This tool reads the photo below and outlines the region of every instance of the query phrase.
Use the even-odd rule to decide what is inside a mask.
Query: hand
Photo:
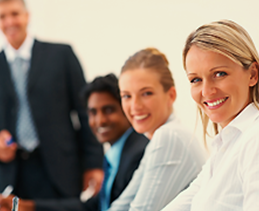
[[[95,191],[94,195],[97,195],[99,192],[102,186],[102,183],[104,178],[104,174],[103,170],[99,169],[92,169],[84,172],[83,177],[83,190],[86,190],[88,188],[89,184],[94,186]]]
[[[9,145],[7,145],[7,141],[11,139],[12,137],[12,135],[8,132],[10,131],[5,130],[1,130],[0,133],[0,161],[6,163],[11,162],[15,157],[17,148],[17,144],[16,143],[12,143]]]
[[[10,195],[7,197],[3,198],[1,194],[0,197],[0,211],[11,211],[12,209],[12,200],[14,196],[15,195]],[[18,210],[21,211],[35,211],[35,205],[34,201],[30,200],[27,200],[19,199]]]

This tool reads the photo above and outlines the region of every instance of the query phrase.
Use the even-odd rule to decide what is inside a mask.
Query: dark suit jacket
[[[126,141],[122,151],[120,161],[119,168],[114,181],[111,192],[111,196],[110,200],[111,204],[115,199],[117,199],[124,189],[125,189],[132,177],[134,172],[138,167],[141,159],[144,153],[145,148],[149,141],[144,135],[136,133],[134,130],[129,136]],[[91,199],[84,203],[85,211],[95,211],[100,210],[99,206],[100,200],[99,195],[97,195],[97,196]]]
[[[103,154],[101,145],[96,141],[91,132],[88,125],[88,119],[83,106],[79,99],[79,93],[85,82],[82,69],[70,46],[61,44],[53,44],[40,42],[36,40],[33,47],[30,70],[29,71],[27,92],[33,118],[40,140],[40,152],[51,180],[60,193],[62,198],[78,197],[82,188],[82,171],[91,168],[102,168],[102,156]],[[15,128],[17,116],[17,98],[8,63],[4,52],[0,52],[0,130],[6,129],[16,138]],[[9,184],[14,185],[17,176],[16,173],[17,164],[14,160],[13,162],[6,164],[0,162],[0,192]],[[36,205],[38,211],[42,205],[42,210],[63,210],[61,204],[58,204],[59,208],[52,202],[48,205],[48,203],[39,201]],[[71,112],[77,112],[81,125],[81,130],[76,133],[71,120]],[[73,206],[81,206],[72,203]],[[78,155],[81,154],[82,160]]]

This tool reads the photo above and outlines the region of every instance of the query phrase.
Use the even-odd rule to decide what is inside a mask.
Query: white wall
[[[142,0],[31,0],[27,0],[28,7],[31,12],[31,23],[29,29],[37,38],[57,42],[65,42],[72,45],[85,71],[85,74],[88,81],[99,75],[103,75],[113,71],[118,76],[121,67],[128,56],[143,48],[151,46],[156,47],[167,55],[176,83],[178,94],[177,100],[174,106],[178,116],[187,127],[194,131],[196,119],[196,107],[189,94],[189,85],[182,66],[182,59],[181,55],[185,40],[189,33],[202,24],[221,19],[231,19],[242,25],[249,32],[257,46],[259,46],[259,0]],[[195,132],[200,140],[202,139],[200,124]],[[2,43],[1,36],[0,43]]]

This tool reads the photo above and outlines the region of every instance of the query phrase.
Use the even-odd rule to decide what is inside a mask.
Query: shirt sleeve
[[[244,197],[243,206],[243,210],[246,211],[254,211],[258,210],[259,204],[259,150],[259,136],[258,132],[249,140],[243,140],[245,143],[240,154],[239,160],[240,166],[240,178],[242,182]]]
[[[160,210],[174,198],[177,194],[188,186],[191,181],[195,178],[198,173],[196,164],[190,154],[188,149],[181,140],[177,132],[168,130],[168,128],[161,129],[160,127],[155,133],[150,143],[149,149],[145,158],[146,161],[142,167],[143,169],[141,177],[135,179],[135,175],[123,194],[119,199],[115,201],[114,205],[111,210],[148,211],[155,211]],[[131,187],[136,188],[131,193],[132,201],[128,200],[128,209],[121,209],[118,205],[129,196],[125,193],[127,193]],[[138,185],[134,185],[135,182]]]

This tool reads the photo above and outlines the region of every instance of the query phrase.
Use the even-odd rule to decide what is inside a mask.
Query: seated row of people
[[[203,152],[193,134],[180,123],[173,109],[173,104],[177,96],[174,82],[166,56],[155,48],[148,48],[137,52],[125,62],[118,80],[113,74],[97,78],[85,87],[83,97],[88,117],[77,94],[85,83],[80,65],[70,46],[39,42],[26,33],[29,17],[24,0],[2,0],[0,4],[0,27],[7,39],[7,43],[0,55],[0,104],[0,186],[1,192],[8,184],[14,186],[13,194],[20,196],[19,211],[64,210],[156,211],[160,210],[193,211],[204,211],[257,210],[259,206],[258,160],[259,88],[258,81],[259,57],[251,38],[242,27],[232,21],[224,20],[203,25],[188,36],[183,53],[184,67],[191,85],[191,94],[198,106],[201,115],[205,138],[209,121],[213,123],[216,136],[212,144],[214,150],[210,158],[202,168],[205,161]],[[0,211],[11,210],[13,196],[5,191],[0,196]],[[82,203],[78,200],[81,189],[86,189],[93,186],[94,197]],[[88,125],[101,144],[109,143],[110,147],[103,158],[102,148],[93,137]],[[78,115],[81,126],[77,127],[71,123],[70,114],[75,111]],[[103,161],[103,171],[99,169]]]
[[[259,57],[252,41],[247,32],[240,25],[228,20],[222,20],[201,26],[188,37],[183,53],[184,66],[191,85],[191,94],[198,106],[203,121],[205,138],[209,119],[213,122],[216,136],[212,144],[213,150],[211,157],[200,171],[204,161],[203,153],[198,143],[191,133],[178,121],[172,106],[176,98],[176,92],[173,79],[165,55],[153,48],[148,48],[140,51],[129,57],[122,68],[118,83],[123,111],[135,131],[146,136],[149,140],[142,159],[129,184],[116,200],[110,205],[111,199],[106,179],[103,184],[104,195],[99,199],[109,201],[104,207],[101,202],[99,210],[120,211],[144,211],[169,211],[173,211],[242,210],[257,210],[259,206],[258,202],[259,192],[258,174],[259,148],[258,130],[259,118],[259,88],[258,81]],[[105,94],[100,93],[96,96],[88,99],[89,122],[92,115],[97,113],[95,108],[94,112],[91,107],[93,100],[97,105],[105,98]],[[99,130],[105,133],[109,131],[109,125]],[[111,116],[114,110],[109,109]],[[115,189],[116,180],[113,184]],[[108,184],[112,186],[111,180]],[[143,147],[139,141],[139,146]]]
[[[86,210],[125,210],[133,209],[145,210],[147,206],[155,210],[160,210],[167,204],[178,194],[190,184],[200,171],[201,167],[205,160],[199,144],[192,134],[182,125],[173,112],[173,103],[176,98],[176,92],[171,72],[168,67],[168,62],[164,54],[153,48],[150,48],[139,51],[128,59],[123,67],[119,82],[113,74],[96,78],[92,83],[88,84],[84,93],[89,119],[89,124],[92,130],[100,142],[109,142],[111,147],[105,155],[104,163],[105,165],[105,177],[102,189],[99,195],[85,203]],[[108,171],[106,171],[108,161]],[[138,170],[134,171],[138,166]],[[132,125],[133,129],[129,127]],[[144,148],[145,152],[143,156]]]

